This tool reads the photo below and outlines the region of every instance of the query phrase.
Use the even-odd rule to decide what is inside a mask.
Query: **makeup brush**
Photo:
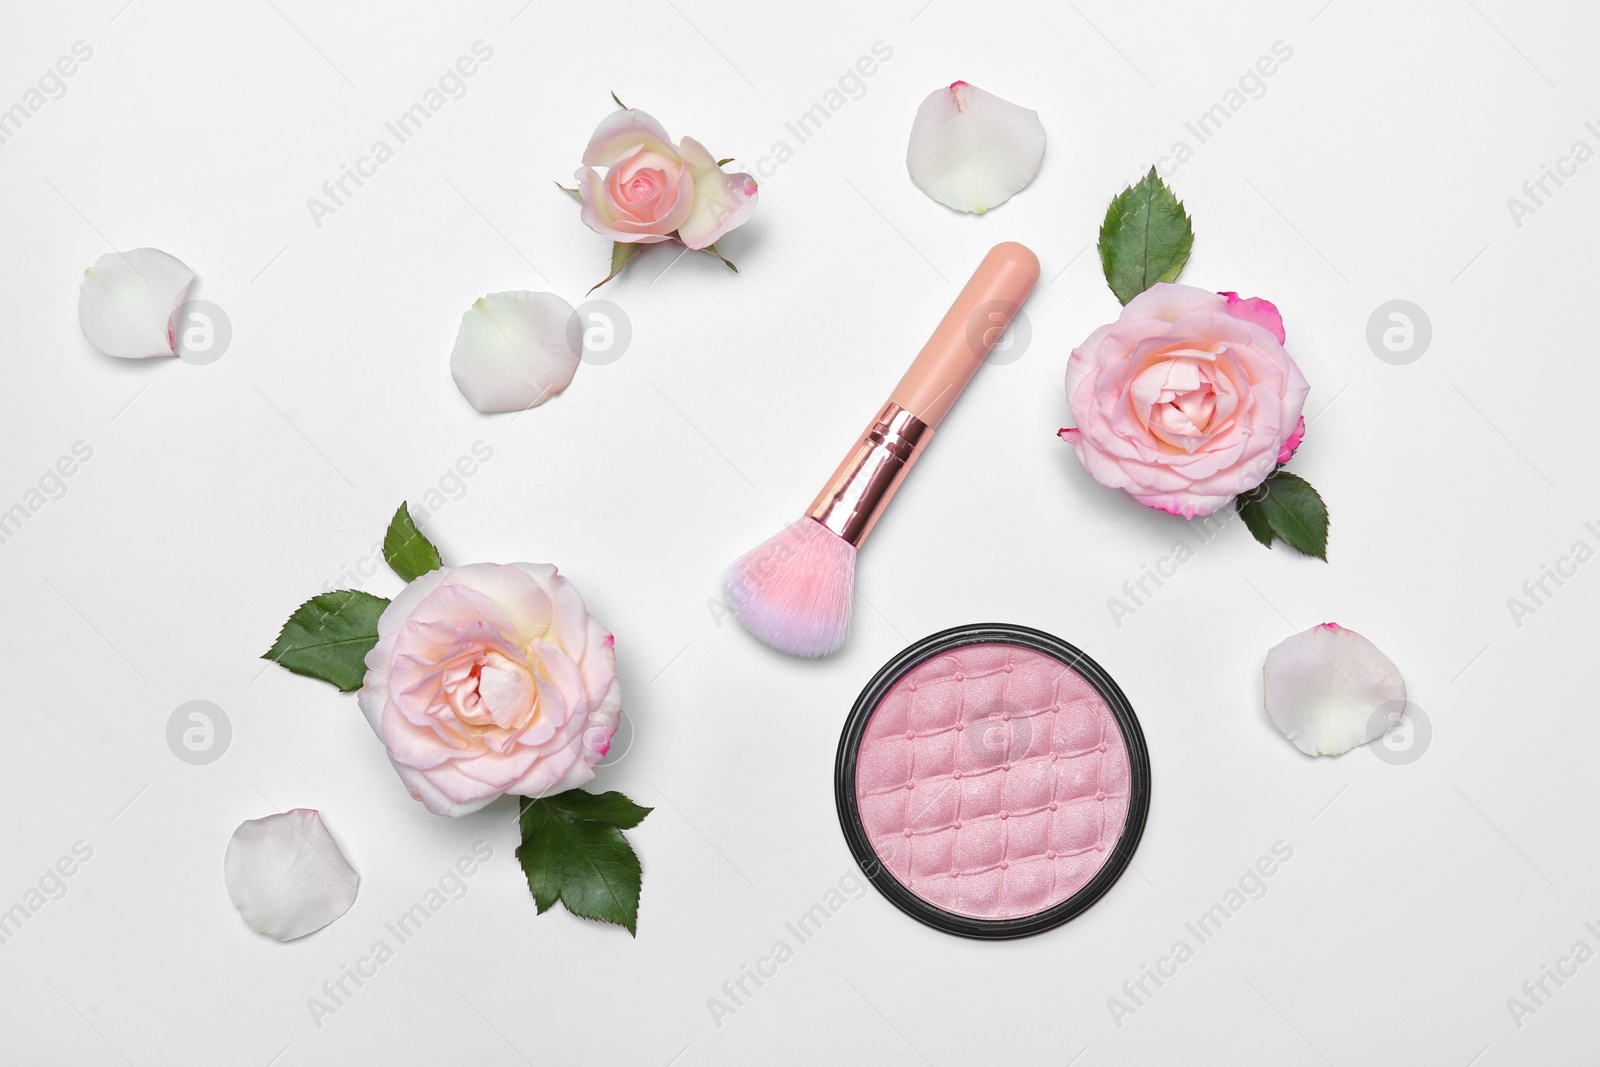
[[[748,632],[772,648],[796,656],[816,658],[838,650],[846,635],[851,614],[856,553],[939,425],[1029,295],[1040,276],[1037,256],[1023,245],[1009,241],[995,246],[984,258],[890,396],[801,519],[736,561],[728,578],[727,593],[733,612]]]

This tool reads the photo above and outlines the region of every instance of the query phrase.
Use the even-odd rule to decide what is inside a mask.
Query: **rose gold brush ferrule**
[[[858,550],[934,433],[933,429],[916,416],[892,402],[885,404],[805,513]]]
[[[931,437],[1031,292],[1039,277],[1039,260],[1026,246],[1007,241],[990,249],[883,406],[805,514],[854,547],[859,549]]]

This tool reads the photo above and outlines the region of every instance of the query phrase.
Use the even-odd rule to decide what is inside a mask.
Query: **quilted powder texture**
[[[947,911],[981,919],[1015,919],[1043,911],[1071,897],[1100,871],[1121,833],[1128,809],[1131,775],[1123,736],[1109,707],[1088,682],[1056,658],[1018,646],[994,643],[969,646],[936,655],[902,677],[877,707],[865,729],[858,753],[856,792],[865,832],[884,867],[903,885],[928,902]]]

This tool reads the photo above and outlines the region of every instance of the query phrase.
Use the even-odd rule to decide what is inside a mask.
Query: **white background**
[[[1592,645],[1600,563],[1589,562],[1518,628],[1506,603],[1600,521],[1592,464],[1593,276],[1600,163],[1590,163],[1517,227],[1505,202],[1600,120],[1594,15],[1577,3],[1331,1],[1226,4],[868,2],[352,4],[103,1],[9,7],[0,39],[0,108],[15,102],[80,39],[94,54],[0,151],[5,389],[0,391],[0,510],[19,501],[77,440],[94,455],[0,550],[6,692],[0,909],[81,840],[94,855],[0,952],[0,1058],[27,1064],[1031,1064],[1565,1064],[1591,1062],[1600,962],[1589,962],[1518,1028],[1506,1003],[1599,920]],[[720,1027],[707,1004],[854,868],[835,821],[833,754],[849,704],[882,661],[927,632],[981,620],[1021,622],[1057,633],[1097,657],[1128,693],[1149,739],[1155,796],[1135,869],[1076,922],[1019,943],[973,943],[923,928],[872,892],[850,901]],[[515,863],[512,801],[459,820],[432,817],[406,796],[351,697],[258,660],[295,604],[368,560],[393,509],[442,484],[456,494],[424,524],[450,561],[554,561],[616,635],[634,747],[596,781],[656,809],[631,836],[646,867],[638,936],[534,907]],[[1117,311],[1090,246],[1108,199],[1183,138],[1197,151],[1170,179],[1194,215],[1198,241],[1184,281],[1275,300],[1309,381],[1311,428],[1293,467],[1321,489],[1333,516],[1329,564],[1261,548],[1233,523],[1118,627],[1106,602],[1186,535],[1184,524],[1092,483],[1054,433],[1067,419],[1059,384],[1070,348]],[[479,415],[453,389],[446,363],[462,311],[487,291],[547,289],[577,303],[609,252],[560,192],[612,92],[748,167],[785,139],[795,155],[764,180],[755,218],[721,245],[742,271],[656,248],[602,293],[631,317],[634,343],[618,363],[583,367],[567,394],[521,417]],[[802,510],[990,244],[1025,241],[1045,264],[1023,358],[982,371],[861,556],[858,624],[843,653],[817,664],[768,653],[720,614],[725,565]],[[1258,679],[1267,648],[1324,619],[1364,632],[1398,663],[1435,736],[1419,762],[1304,758],[1264,720]],[[903,162],[909,122],[922,96],[959,77],[1040,112],[1050,145],[1034,184],[985,218],[953,215],[910,185]],[[104,252],[149,244],[181,257],[233,322],[233,347],[212,366],[100,357],[78,333],[80,272]],[[318,807],[362,878],[357,904],[327,930],[285,946],[249,932],[223,892],[221,854],[238,822],[294,806]],[[495,858],[334,1015],[316,1025],[306,1004],[481,838]],[[305,205],[479,39],[494,53],[453,100],[319,228]],[[1279,840],[1295,850],[1267,888],[1119,1027],[1107,1005]],[[167,717],[189,699],[214,700],[232,720],[232,747],[211,766],[187,766],[166,747]],[[1368,315],[1395,297],[1426,309],[1433,345],[1410,366],[1381,363],[1365,341]],[[1208,144],[1184,130],[1280,40],[1294,53]],[[806,144],[785,130],[880,40],[894,55]],[[481,440],[494,452],[459,489],[447,472]],[[364,587],[391,596],[400,582],[380,569]]]

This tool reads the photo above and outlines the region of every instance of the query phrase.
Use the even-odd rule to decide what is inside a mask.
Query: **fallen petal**
[[[242,823],[231,838],[224,859],[225,881],[230,898],[248,926],[280,941],[289,941],[319,930],[345,913],[355,900],[359,878],[338,848],[315,809],[296,809]]]
[[[1330,621],[1289,638],[1267,652],[1264,679],[1264,703],[1271,722],[1300,750],[1312,755],[1338,755],[1382,736],[1399,718],[1406,705],[1406,687],[1397,667],[1365,637]]]
[[[195,277],[193,272],[174,256],[152,247],[104,254],[86,272],[80,288],[79,313],[81,332],[93,347],[104,354],[119,358],[143,358],[177,355],[176,329],[178,312]]]
[[[451,373],[460,392],[480,412],[521,410],[537,406],[566,389],[577,369],[581,354],[581,328],[571,305],[552,293],[517,291],[483,296],[464,314],[451,358]]]
[[[906,161],[913,182],[932,199],[960,211],[982,213],[1002,203],[1031,182],[1040,168],[1046,141],[1045,132],[1036,112],[1008,102],[960,80],[931,94],[922,102],[914,119]]]

